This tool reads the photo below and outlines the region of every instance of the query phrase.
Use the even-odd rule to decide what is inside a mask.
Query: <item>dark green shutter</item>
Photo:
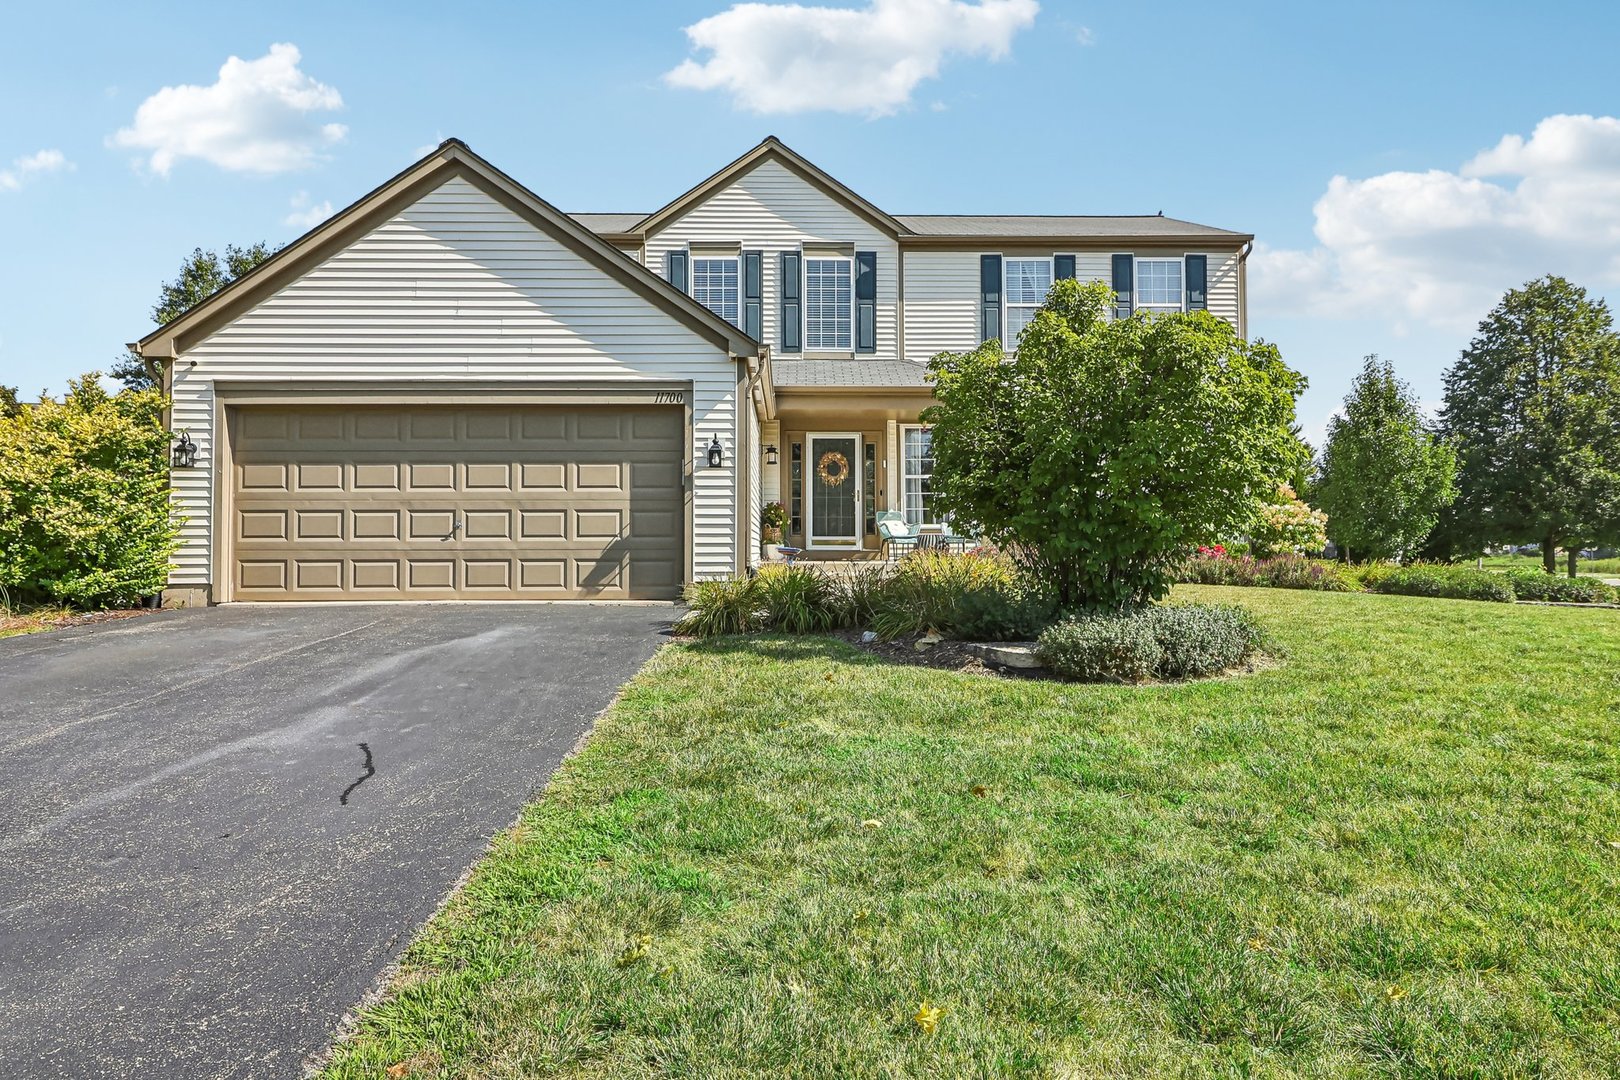
[[[672,285],[683,293],[688,291],[688,254],[685,250],[667,252],[665,259],[665,277]]]
[[[1001,306],[1002,298],[1002,260],[1000,255],[981,255],[981,292],[979,337],[981,343],[994,339],[1000,339],[1002,332]]]
[[[855,309],[855,353],[872,353],[876,351],[875,309],[877,273],[877,254],[873,252],[855,252],[855,274],[854,287]]]
[[[742,331],[757,341],[762,340],[762,253],[757,251],[742,252]]]
[[[1121,319],[1129,318],[1133,309],[1132,291],[1133,285],[1133,256],[1129,254],[1114,254],[1112,258],[1112,283],[1115,294],[1115,317]]]
[[[799,252],[783,251],[779,260],[779,337],[781,351],[795,353],[802,350],[801,257]]]
[[[1076,256],[1071,254],[1061,255],[1054,256],[1054,272],[1056,280],[1072,280],[1076,278]]]
[[[1186,290],[1186,302],[1187,310],[1207,310],[1207,255],[1186,255],[1185,260]]]

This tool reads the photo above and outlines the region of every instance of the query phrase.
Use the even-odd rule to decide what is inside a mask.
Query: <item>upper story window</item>
[[[853,261],[848,258],[829,258],[807,257],[804,261],[804,315],[805,335],[804,346],[807,351],[847,352],[853,350]]]
[[[740,301],[739,260],[735,258],[696,257],[692,259],[691,295],[697,301],[734,325],[740,325]]]
[[[1004,345],[1015,349],[1019,335],[1032,320],[1037,310],[1045,300],[1053,281],[1053,261],[1049,258],[1006,258],[1004,262],[1006,323]]]
[[[1142,258],[1136,260],[1135,287],[1135,308],[1162,312],[1181,312],[1184,308],[1184,284],[1183,263],[1182,259]]]

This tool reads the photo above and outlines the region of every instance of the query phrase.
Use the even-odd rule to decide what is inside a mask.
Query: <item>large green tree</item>
[[[277,250],[262,242],[243,248],[228,244],[223,255],[197,248],[187,257],[175,279],[162,285],[160,297],[150,314],[158,327],[166,324],[248,272],[270,257]],[[146,389],[157,385],[159,373],[154,365],[127,351],[112,367],[111,375],[130,389]]]
[[[1066,611],[1117,609],[1163,596],[1188,548],[1240,531],[1250,521],[1258,498],[1270,496],[1297,466],[1301,446],[1289,429],[1305,379],[1285,365],[1273,345],[1245,342],[1229,324],[1205,312],[1109,319],[1113,293],[1105,284],[1059,281],[1009,356],[996,341],[967,353],[939,355],[928,368],[938,403],[922,415],[932,427],[933,481],[941,509],[1023,555],[1053,588]]]
[[[1408,560],[1419,553],[1445,508],[1456,496],[1457,455],[1425,422],[1415,393],[1395,375],[1392,365],[1369,355],[1344,402],[1343,415],[1331,418],[1312,497],[1314,504],[1328,514],[1327,535],[1348,554],[1365,559]]]
[[[1620,348],[1607,305],[1561,277],[1547,276],[1510,291],[1479,326],[1475,338],[1446,376],[1442,431],[1457,448],[1459,494],[1453,517],[1459,533],[1474,542],[1539,541],[1547,572],[1556,572],[1556,548],[1569,550],[1569,573],[1575,574],[1577,549],[1587,544],[1620,540]]]

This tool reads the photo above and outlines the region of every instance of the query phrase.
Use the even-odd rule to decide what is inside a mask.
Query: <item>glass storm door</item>
[[[810,547],[859,547],[862,498],[859,449],[861,439],[857,434],[810,435],[808,543]]]

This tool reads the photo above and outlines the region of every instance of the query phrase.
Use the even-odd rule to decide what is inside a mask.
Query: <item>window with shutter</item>
[[[1005,282],[1006,335],[1002,342],[1008,347],[1015,349],[1019,335],[1032,320],[1035,313],[1044,302],[1053,282],[1053,261],[1048,258],[1025,259],[1005,258]]]

